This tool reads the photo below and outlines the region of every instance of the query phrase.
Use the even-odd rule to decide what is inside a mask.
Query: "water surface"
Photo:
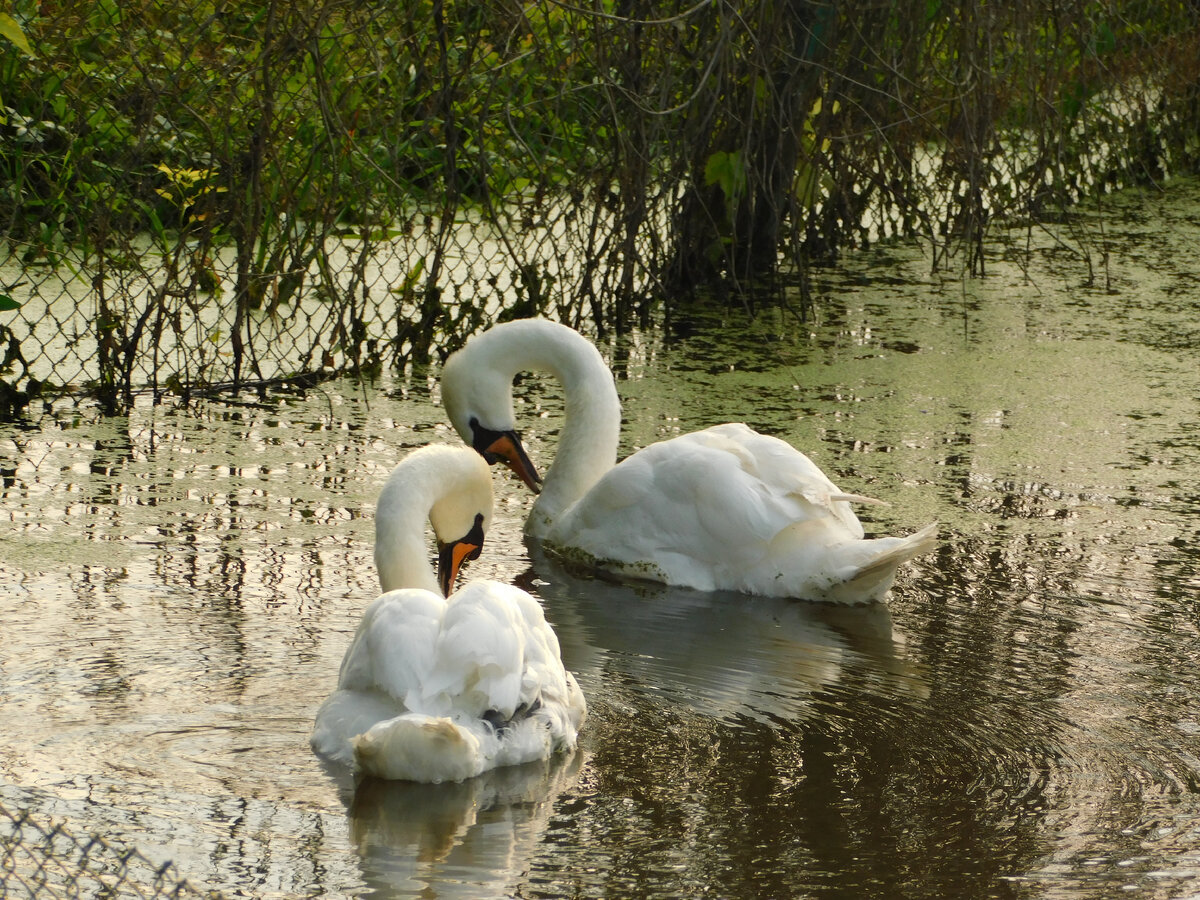
[[[409,448],[452,439],[437,401],[436,372],[247,403],[206,403],[193,411],[140,407],[121,419],[59,408],[0,431],[1,502],[0,802],[174,865],[191,883],[235,895],[621,897],[1200,897],[1200,365],[1195,354],[1200,318],[1200,186],[1183,182],[1165,193],[1115,197],[1089,264],[1043,231],[1008,235],[1039,248],[1025,267],[997,245],[985,280],[964,283],[932,276],[920,247],[877,250],[815,275],[819,316],[694,312],[661,329],[604,342],[624,403],[623,451],[706,425],[738,419],[802,447],[844,488],[890,503],[862,511],[869,533],[904,533],[939,520],[941,549],[905,567],[885,605],[859,609],[617,584],[563,570],[519,537],[529,498],[510,477],[498,480],[499,514],[474,575],[517,582],[541,598],[592,709],[579,752],[551,766],[522,767],[459,785],[356,784],[309,753],[307,735],[361,611],[378,591],[371,559],[373,502],[388,471]],[[517,405],[534,459],[550,459],[562,411],[556,385],[524,378]]]

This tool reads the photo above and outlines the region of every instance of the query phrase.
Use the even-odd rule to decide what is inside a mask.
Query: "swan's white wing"
[[[836,486],[805,456],[784,442],[758,434],[743,425],[723,425],[655,444],[632,455],[608,473],[556,524],[548,539],[552,546],[578,552],[602,568],[620,568],[626,573],[704,589],[733,585],[739,573],[762,565],[776,536],[799,521],[826,531],[831,542],[861,538],[861,526]]]
[[[440,595],[422,589],[403,589],[382,594],[365,611],[341,667],[338,686],[341,690],[381,692],[402,702],[409,708],[433,664],[435,647],[442,625],[447,602]]]
[[[551,752],[575,747],[577,733],[587,716],[585,699],[573,675],[564,669],[557,635],[545,618],[541,607],[534,598],[524,592],[513,589],[515,602],[524,617],[526,630],[524,666],[520,700],[521,706],[533,714],[516,728],[504,751],[513,760],[526,761],[544,755],[545,749],[539,752],[538,747],[543,743]]]
[[[501,583],[480,581],[467,584],[453,594],[448,604],[442,631],[437,638],[434,663],[423,685],[423,701],[430,712],[437,710],[442,714],[458,711],[477,718],[492,709],[507,720],[521,704],[522,684],[528,628],[515,598],[525,595],[523,591]]]
[[[579,553],[579,561],[625,574],[712,590],[712,560],[744,559],[746,551],[768,539],[774,517],[758,501],[752,484],[743,471],[737,454],[685,437],[655,444],[632,455],[610,471],[551,528],[547,543],[569,557]],[[733,545],[726,540],[728,534],[736,536]]]
[[[815,508],[827,511],[843,523],[855,537],[862,538],[864,531],[849,502],[876,503],[881,501],[841,491],[809,457],[785,441],[775,437],[759,434],[742,423],[731,423],[713,427],[687,436],[706,441],[724,439],[737,446],[742,469],[749,475],[761,481],[765,490],[775,497],[798,496]]]
[[[522,682],[521,703],[531,707],[539,704],[550,715],[562,714],[573,729],[579,727],[586,713],[582,694],[572,675],[564,669],[559,641],[554,631],[545,618],[542,608],[535,599],[520,590],[515,600],[524,618],[526,629],[525,664]]]
[[[570,675],[563,668],[558,640],[537,602],[523,590],[496,582],[471,582],[452,595],[437,646],[434,667],[424,684],[426,709],[444,714],[463,714],[477,719],[487,713],[502,722],[534,711],[570,725],[570,742],[585,713],[583,698]],[[555,723],[550,730],[556,734],[561,730]]]

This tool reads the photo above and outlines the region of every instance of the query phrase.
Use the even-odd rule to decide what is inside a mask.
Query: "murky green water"
[[[592,709],[580,752],[554,767],[510,771],[459,786],[353,785],[309,753],[307,735],[361,611],[375,595],[371,510],[383,478],[408,447],[450,439],[432,382],[421,377],[363,389],[347,382],[266,406],[207,404],[194,414],[144,408],[121,420],[60,411],[0,432],[3,533],[0,537],[0,800],[176,865],[191,882],[237,895],[692,897],[1200,897],[1200,263],[1200,186],[1190,182],[1159,196],[1124,197],[1092,250],[1110,252],[1111,290],[1084,285],[1085,267],[1043,234],[1030,271],[996,257],[986,281],[938,283],[919,250],[886,250],[818,275],[820,321],[780,314],[699,316],[607,345],[625,404],[625,449],[724,420],[742,420],[800,446],[847,488],[892,502],[869,510],[868,531],[894,533],[941,521],[943,548],[904,569],[886,608],[842,610],[807,604],[626,586],[579,578],[525,548],[519,526],[529,498],[505,479],[496,525],[473,574],[517,581],[541,597]],[[549,459],[561,404],[553,384],[528,379],[519,386],[532,456]]]

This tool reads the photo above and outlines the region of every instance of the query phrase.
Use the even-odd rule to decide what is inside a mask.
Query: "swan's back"
[[[559,642],[537,602],[525,591],[503,583],[478,581],[467,584],[451,596],[436,644],[433,664],[424,682],[424,702],[429,710],[444,709],[479,717],[487,713],[507,722],[521,711],[543,704],[570,704],[567,674],[561,664]]]
[[[721,587],[714,577],[722,568],[736,569],[754,566],[761,560],[766,546],[785,527],[796,522],[813,522],[839,540],[861,538],[862,526],[834,484],[803,454],[778,439],[760,435],[743,425],[723,425],[649,445],[607,472],[595,487],[554,525],[546,541],[553,547],[571,546],[602,560],[656,560],[665,577],[658,578],[647,568],[645,577],[711,590]]]
[[[319,711],[312,744],[321,754],[378,777],[433,782],[468,778],[495,767],[532,761],[575,746],[577,732],[586,716],[586,704],[575,680],[562,666],[557,639],[535,600],[519,588],[495,582],[472,582],[454,593],[448,601],[424,590],[397,590],[381,596],[367,610],[343,662],[338,689]]]
[[[842,492],[811,460],[782,440],[759,434],[741,424],[726,424],[654,444],[634,454],[604,475],[593,489],[552,526],[546,544],[567,559],[632,576],[705,590],[723,590],[843,602],[866,602],[880,598],[892,581],[886,576],[858,584],[864,590],[832,590],[864,569],[883,571],[931,547],[932,531],[899,549],[863,539],[864,531],[850,503],[874,501]]]
[[[431,591],[420,589],[401,589],[382,594],[365,611],[342,662],[338,683],[339,690],[376,691],[403,704],[418,701],[423,680],[434,664],[436,642],[442,630],[446,606],[445,599]]]

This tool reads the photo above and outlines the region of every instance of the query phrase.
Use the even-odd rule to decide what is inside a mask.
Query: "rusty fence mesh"
[[[485,23],[452,21],[439,2],[405,8],[335,1],[312,3],[61,3],[51,16],[30,16],[35,56],[10,55],[6,158],[9,183],[1,210],[9,224],[0,288],[15,311],[4,321],[8,380],[14,387],[87,386],[116,408],[138,389],[184,391],[373,367],[425,357],[435,334],[463,334],[514,301],[542,311],[556,271],[574,270],[580,224],[578,205],[533,190],[509,171],[486,171],[488,153],[507,140],[487,133],[499,103],[510,120],[527,115],[499,85],[497,49],[484,47]],[[545,171],[556,164],[526,142],[541,134],[531,125],[524,145],[508,147]]]
[[[1028,216],[1031,228],[1065,221],[1063,209],[1098,191],[1191,170],[1200,156],[1200,10],[1186,2],[942,3],[925,0],[787,0],[658,4],[645,0],[472,0],[266,0],[254,4],[213,0],[17,0],[0,23],[0,418],[14,416],[41,392],[85,389],[115,412],[141,392],[183,394],[423,363],[500,316],[544,314],[597,329],[622,328],[656,308],[700,294],[751,303],[757,290],[789,279],[804,289],[806,266],[882,238],[917,235],[930,243],[933,265],[982,272],[989,224],[1001,216]],[[1069,235],[1077,253],[1103,255],[1085,234]]]
[[[217,894],[200,890],[181,878],[170,862],[156,864],[134,849],[121,847],[96,835],[79,836],[61,824],[39,814],[0,803],[0,895],[10,900],[60,898],[217,898]]]

